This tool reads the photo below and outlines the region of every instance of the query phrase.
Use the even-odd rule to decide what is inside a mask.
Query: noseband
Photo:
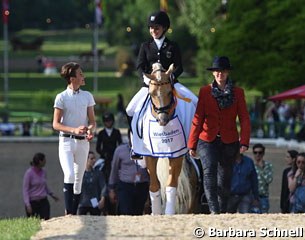
[[[169,84],[171,84],[169,81],[161,83],[157,82],[158,83],[155,83],[150,80],[149,83],[150,84],[156,86],[161,86]]]
[[[152,102],[154,101],[151,101],[153,108],[154,111],[158,114],[163,113],[170,114],[171,111],[168,111],[174,106],[176,102],[172,94],[171,100],[169,104],[163,107],[158,107],[160,108],[156,107],[156,105]]]

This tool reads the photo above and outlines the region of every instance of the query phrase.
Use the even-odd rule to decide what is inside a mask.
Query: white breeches
[[[59,156],[61,167],[63,171],[64,175],[64,183],[74,184],[74,194],[80,194],[81,190],[82,182],[88,156],[89,148],[89,142],[86,140],[79,140],[63,137],[59,137]]]

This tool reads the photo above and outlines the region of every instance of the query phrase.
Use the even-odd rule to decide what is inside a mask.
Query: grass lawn
[[[34,234],[40,230],[40,219],[34,218],[15,218],[13,219],[1,219],[0,222],[0,239],[11,240],[27,240],[31,238]]]
[[[82,52],[91,50],[92,46],[93,37],[93,33],[91,29],[81,28],[83,29],[61,30],[57,30],[43,31],[35,29],[26,29],[13,34],[15,36],[19,38],[25,42],[30,41],[38,37],[43,37],[44,41],[41,50],[21,51],[14,51],[10,47],[9,51],[9,56],[13,58],[24,58],[35,57],[40,54],[50,57],[71,56],[78,55]],[[99,36],[100,40],[97,47],[104,50],[104,54],[109,55],[114,55],[117,47],[110,47],[104,40],[104,34],[101,29]],[[1,39],[0,44],[0,48],[3,49],[3,39]]]

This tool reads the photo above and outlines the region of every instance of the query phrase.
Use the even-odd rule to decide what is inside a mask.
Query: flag
[[[168,12],[168,0],[160,0],[160,10],[167,12]]]
[[[9,0],[2,0],[2,12],[3,22],[4,24],[8,24],[9,12]]]
[[[101,0],[95,0],[95,20],[96,24],[100,26],[101,25],[102,25],[103,18],[102,13]]]

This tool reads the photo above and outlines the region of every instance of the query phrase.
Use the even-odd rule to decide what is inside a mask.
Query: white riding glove
[[[143,75],[143,80],[146,85],[149,85],[150,80],[144,73]]]

